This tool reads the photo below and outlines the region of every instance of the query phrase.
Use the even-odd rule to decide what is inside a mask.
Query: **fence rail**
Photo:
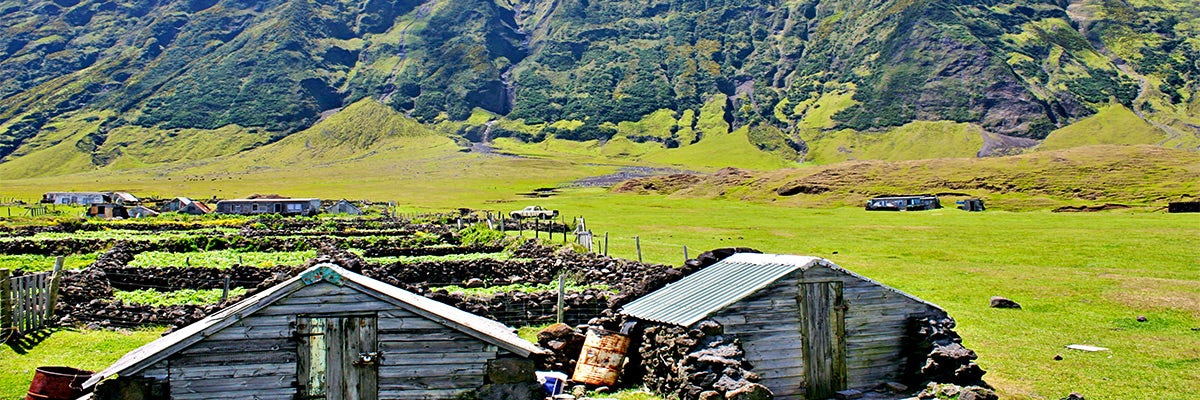
[[[6,341],[11,338],[23,336],[46,327],[53,318],[53,312],[56,305],[59,285],[61,281],[63,258],[58,256],[53,271],[16,277],[11,277],[8,269],[0,269],[0,339]]]

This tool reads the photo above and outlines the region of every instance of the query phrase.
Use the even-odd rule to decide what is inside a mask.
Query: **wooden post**
[[[535,223],[534,229],[535,239],[539,238],[540,224],[540,218],[535,217],[534,219]]]
[[[567,226],[565,223],[565,215],[560,215],[561,225],[562,223],[563,228],[562,232],[563,236],[563,245],[567,244]]]
[[[689,258],[688,249],[686,245],[684,245],[683,248],[684,261],[686,262]]]
[[[230,292],[231,276],[227,274],[224,278],[222,295],[220,301],[221,304],[224,304],[227,300]]]
[[[0,333],[3,333],[3,337],[7,339],[9,331],[13,330],[12,287],[10,280],[10,271],[7,269],[0,269]]]
[[[639,262],[643,261],[642,253],[640,243],[640,238],[639,236],[635,236],[635,244],[637,252]]]
[[[500,226],[500,230],[502,233],[506,233],[506,224],[504,214],[501,213],[499,216]]]
[[[64,263],[64,256],[57,256],[56,258],[51,277],[48,295],[47,306],[45,313],[45,320],[49,321],[53,320],[53,316],[58,298],[59,290],[63,274],[62,270]]]
[[[565,278],[565,274],[560,273],[558,281],[557,313],[557,323],[563,323],[564,317]]]
[[[608,256],[609,241],[609,234],[606,230],[604,237],[604,245],[603,254],[604,256]]]

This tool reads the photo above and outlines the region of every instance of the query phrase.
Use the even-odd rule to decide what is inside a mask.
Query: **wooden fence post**
[[[231,276],[227,274],[224,278],[222,295],[220,301],[221,304],[224,304],[227,300],[230,292]]]
[[[557,323],[563,323],[564,318],[564,314],[565,280],[565,274],[560,273],[558,281],[557,313]]]
[[[57,256],[56,258],[51,277],[48,295],[47,308],[45,311],[45,321],[52,321],[59,293],[59,290],[63,274],[62,271],[64,260],[64,256]]]
[[[7,269],[0,269],[0,333],[4,333],[4,338],[8,338],[8,333],[13,329],[13,320],[12,287],[10,279],[10,271]]]
[[[609,232],[606,231],[604,235],[604,245],[603,254],[604,256],[608,256],[609,241]]]
[[[639,236],[635,236],[635,244],[637,252],[639,262],[643,262],[642,252],[641,249],[640,242],[640,238]]]
[[[688,249],[686,245],[684,245],[683,248],[684,261],[686,262],[689,258]]]

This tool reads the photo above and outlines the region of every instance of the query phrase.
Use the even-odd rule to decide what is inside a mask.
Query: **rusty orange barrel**
[[[621,369],[630,340],[628,337],[619,333],[595,328],[590,328],[587,334],[581,354],[573,374],[572,380],[592,385],[607,386],[615,384]]]
[[[49,366],[37,368],[33,380],[27,393],[26,400],[73,400],[85,394],[82,385],[95,373],[70,367]]]

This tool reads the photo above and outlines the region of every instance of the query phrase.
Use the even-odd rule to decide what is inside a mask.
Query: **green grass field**
[[[538,203],[559,209],[567,216],[586,216],[590,227],[600,235],[609,232],[610,255],[636,259],[634,236],[640,237],[645,260],[679,265],[686,245],[693,256],[709,248],[741,245],[771,252],[823,256],[844,267],[938,304],[957,319],[966,345],[978,352],[988,381],[1007,399],[1058,399],[1073,391],[1092,399],[1183,399],[1200,389],[1200,300],[1200,254],[1194,243],[1200,235],[1200,219],[1195,215],[1136,212],[1064,214],[1045,212],[1003,212],[968,213],[953,209],[906,213],[866,212],[856,208],[810,209],[740,201],[613,194],[593,189],[576,189]],[[5,366],[0,399],[19,397],[37,365],[72,364],[95,369],[155,335],[59,331],[26,355],[7,349],[0,351],[0,364]],[[997,294],[1021,302],[1023,310],[990,309],[987,300]],[[1111,348],[1107,352],[1087,353],[1064,349],[1070,344],[1087,344]],[[1146,316],[1149,322],[1137,323],[1137,316]],[[88,355],[103,351],[103,358]]]

